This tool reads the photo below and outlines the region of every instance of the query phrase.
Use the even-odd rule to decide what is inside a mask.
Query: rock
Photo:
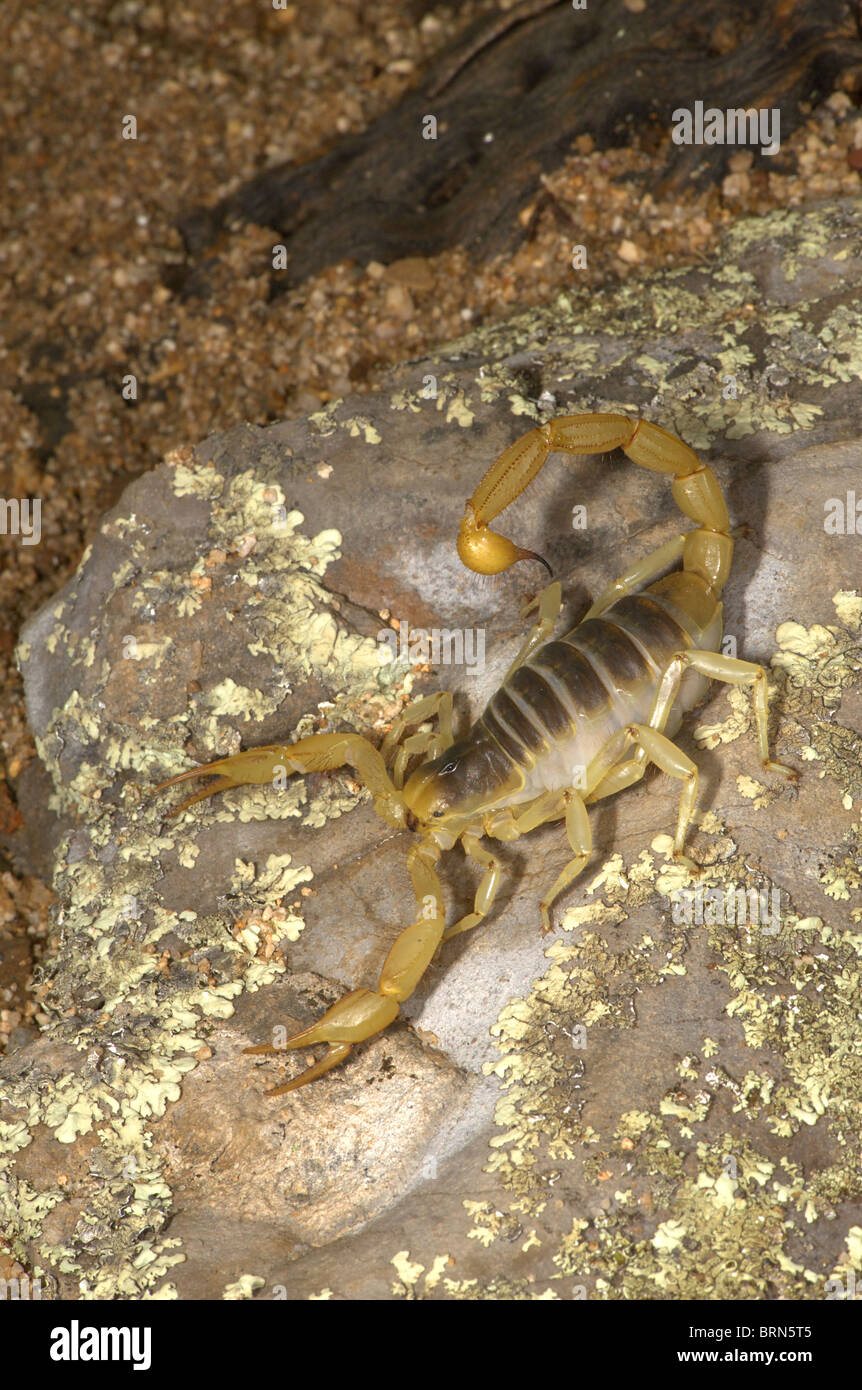
[[[415,308],[409,289],[403,284],[395,283],[387,289],[384,302],[386,311],[398,318],[408,322],[414,316]]]
[[[515,318],[397,370],[385,392],[333,402],[302,421],[227,431],[133,483],[103,522],[73,581],[26,627],[19,650],[30,714],[61,822],[56,853],[57,935],[46,969],[51,1026],[5,1059],[0,1101],[0,1211],[14,1251],[66,1298],[216,1297],[457,1298],[823,1298],[824,1280],[860,1267],[858,1142],[862,1107],[856,986],[861,948],[859,536],[823,529],[858,484],[862,208],[849,203],[738,224],[713,262]],[[703,769],[692,849],[725,906],[745,892],[745,920],[718,920],[717,898],[691,923],[666,851],[679,793],[657,775],[593,811],[594,858],[558,906],[556,936],[543,943],[536,902],[569,856],[557,825],[499,850],[511,872],[487,925],[446,945],[395,1025],[315,1085],[274,1101],[261,1094],[302,1062],[242,1057],[241,1048],[312,1020],[348,987],[373,984],[389,943],[415,912],[404,860],[411,836],[390,831],[350,776],[321,775],[220,795],[168,820],[180,797],[151,786],[196,761],[330,726],[382,732],[413,690],[454,687],[462,723],[480,711],[524,637],[517,600],[541,581],[528,567],[486,584],[461,569],[453,544],[464,502],[495,455],[540,417],[584,410],[643,412],[713,461],[741,534],[726,600],[726,630],[741,656],[773,663],[777,756],[803,770],[798,795],[759,770],[747,696],[716,686],[680,738]],[[679,515],[661,479],[618,458],[552,461],[502,529],[548,557],[564,581],[569,621],[623,567],[679,531]],[[398,622],[484,639],[487,661],[445,664],[436,677],[379,659]],[[453,913],[469,910],[478,877],[455,851],[441,865]]]
[[[385,270],[385,278],[393,284],[404,286],[408,289],[420,292],[434,289],[435,279],[429,260],[423,257],[406,257],[390,263]]]

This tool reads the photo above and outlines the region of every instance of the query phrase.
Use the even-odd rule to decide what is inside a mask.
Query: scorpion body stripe
[[[559,673],[546,659],[547,647],[541,650],[530,662],[530,669],[534,670],[546,684],[554,696],[561,710],[570,723],[573,732],[576,728],[579,715],[565,682]]]
[[[718,622],[716,642],[720,639],[722,606],[713,596],[706,593],[700,588],[696,577],[690,574],[673,573],[652,585],[645,592],[662,607],[669,616],[690,634],[695,645],[700,647],[707,640],[705,633],[713,631]]]
[[[614,699],[630,694],[654,679],[654,667],[644,656],[629,636],[609,619],[601,618],[588,621],[562,639],[582,652],[591,663],[599,678],[605,683]]]
[[[525,664],[513,673],[507,682],[507,688],[511,696],[530,711],[551,745],[575,732],[575,721],[566,705],[562,703],[557,692],[546,674],[531,664]]]
[[[494,696],[490,702],[490,709],[499,721],[507,727],[531,762],[536,761],[549,753],[550,745],[538,728],[532,718],[531,711],[522,707],[513,699],[505,684]]]
[[[676,615],[673,604],[647,592],[618,600],[608,611],[615,625],[626,631],[632,640],[643,646],[658,675],[675,655],[690,649],[713,650],[721,638],[721,605],[716,607],[709,625],[705,628],[690,618],[684,625],[682,614]],[[708,680],[690,669],[682,678],[680,689],[669,716],[665,732],[670,736],[678,729],[684,713],[698,703],[707,689]],[[649,709],[642,718],[649,718]]]
[[[635,597],[649,597],[657,604],[667,618],[678,628],[681,635],[681,643],[684,647],[690,641],[694,646],[702,647],[705,629],[692,615],[687,613],[665,595],[650,590],[648,595],[639,595]]]
[[[633,624],[618,612],[614,610],[614,620],[612,626],[619,632],[623,633],[630,643],[641,653],[649,668],[654,675],[659,674],[665,664],[663,648],[660,643],[653,642],[653,651],[639,639],[637,632],[632,630]],[[678,642],[674,650],[690,646],[692,641],[685,633]]]
[[[560,714],[565,713],[556,707],[556,700],[545,683],[536,681],[528,702],[512,690],[508,680],[503,688],[509,701],[518,705],[523,719],[534,732],[534,737],[542,741],[541,750],[536,758],[536,765],[540,766],[554,751],[561,741],[568,742],[576,734],[572,721],[568,721],[560,735],[554,737],[548,732],[547,719],[543,717],[544,706],[548,706],[545,711],[548,719],[553,719],[555,713]],[[524,667],[524,677],[522,683],[529,689],[533,684],[533,673],[528,667]]]
[[[584,717],[595,718],[611,711],[612,701],[606,685],[600,680],[591,664],[581,651],[561,640],[555,640],[545,645],[528,663],[538,669],[542,675],[555,677],[558,687],[557,693],[562,696],[575,723]]]
[[[694,624],[685,627],[665,609],[652,602],[650,595],[642,594],[621,599],[613,608],[614,621],[629,633],[632,639],[645,645],[650,640],[648,626],[653,623],[650,658],[655,662],[658,674],[664,670],[673,656],[688,649],[712,650],[713,638],[718,643],[721,635],[720,616],[705,630]],[[668,723],[668,728],[677,729],[683,713],[694,706],[705,692],[707,683],[692,670],[683,677],[678,698],[675,702]]]
[[[613,606],[613,620],[635,640],[647,656],[661,666],[672,653],[689,645],[691,635],[672,614],[653,597],[646,593],[621,598]]]
[[[533,725],[549,734],[549,725],[564,711],[569,711],[569,727],[550,737],[548,752],[529,765],[519,764],[526,780],[517,800],[522,802],[545,791],[564,790],[573,783],[573,770],[586,768],[610,736],[628,725],[648,721],[658,676],[675,654],[695,647],[705,649],[720,637],[720,606],[713,606],[712,620],[706,630],[693,617],[679,613],[672,601],[646,593],[622,597],[609,607],[603,617],[585,621],[556,643],[549,643],[511,677],[495,700],[520,676],[522,692],[531,694]],[[709,681],[695,671],[687,671],[667,720],[666,730],[670,736],[679,728],[684,712],[698,703]],[[552,671],[547,667],[550,647],[566,648],[578,660],[574,663],[557,660]],[[531,691],[526,674],[542,677],[542,686]]]
[[[491,708],[487,707],[477,724],[500,749],[514,766],[521,768],[525,761],[525,752],[524,747],[508,727]],[[531,767],[533,762],[531,757],[529,763]]]

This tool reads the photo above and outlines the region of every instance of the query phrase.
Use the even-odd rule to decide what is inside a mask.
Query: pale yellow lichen
[[[251,1299],[256,1291],[266,1286],[266,1281],[262,1277],[249,1274],[242,1274],[232,1283],[225,1286],[222,1295],[223,1301],[239,1301]]]
[[[859,628],[862,624],[862,596],[855,590],[839,590],[832,598],[832,602],[836,610],[837,615],[840,621],[850,628]]]

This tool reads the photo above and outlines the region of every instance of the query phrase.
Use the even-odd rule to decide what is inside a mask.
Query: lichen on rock
[[[861,1268],[858,1219],[860,893],[858,537],[825,536],[822,506],[858,472],[859,289],[862,213],[849,203],[740,223],[713,260],[493,324],[398,372],[380,395],[333,402],[307,422],[228,431],[133,484],[101,528],[73,581],[26,628],[20,650],[30,714],[63,824],[55,880],[60,909],[40,996],[52,1019],[42,1038],[6,1059],[0,1105],[0,1211],[16,1250],[69,1297],[269,1297],[276,1285],[302,1297],[567,1298],[820,1297],[827,1277]],[[237,1058],[240,1046],[287,1018],[300,1027],[349,986],[373,979],[393,935],[414,913],[402,838],[390,836],[351,777],[290,778],[285,788],[239,788],[167,820],[172,794],[151,798],[151,783],[238,748],[344,726],[380,736],[424,671],[381,661],[379,631],[392,623],[488,630],[488,669],[439,671],[466,717],[477,712],[522,640],[514,599],[529,580],[480,589],[459,570],[452,546],[463,504],[492,457],[535,419],[593,408],[645,414],[713,458],[740,531],[725,613],[740,652],[771,664],[775,745],[804,774],[799,796],[774,786],[757,762],[748,695],[718,688],[681,737],[705,771],[691,849],[716,892],[779,894],[776,931],[710,914],[694,925],[674,921],[674,894],[692,885],[668,856],[677,795],[656,777],[595,812],[596,860],[560,905],[559,934],[544,957],[535,904],[567,856],[555,826],[534,835],[492,922],[443,954],[405,1011],[418,1033],[399,1025],[282,1109],[257,1094],[288,1066]],[[518,505],[518,540],[551,557],[578,602],[679,529],[679,516],[655,477],[599,459],[582,468],[556,462]],[[449,856],[446,893],[471,900],[475,885]],[[571,502],[585,500],[588,530],[572,530]]]

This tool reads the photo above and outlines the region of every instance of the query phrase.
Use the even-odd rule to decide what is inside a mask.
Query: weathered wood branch
[[[684,0],[653,0],[641,14],[632,14],[617,0],[575,11],[568,0],[528,0],[510,12],[477,24],[431,63],[418,86],[362,133],[338,140],[329,151],[308,163],[279,165],[253,178],[211,209],[196,209],[180,220],[191,271],[202,252],[231,223],[251,221],[275,228],[289,251],[288,275],[274,281],[274,293],[345,257],[386,262],[408,255],[432,255],[460,243],[479,259],[507,249],[522,235],[517,215],[535,194],[542,174],[559,166],[579,134],[590,134],[600,148],[625,145],[636,131],[647,147],[659,148],[671,129],[673,110],[700,102],[716,108],[780,108],[782,141],[804,118],[803,106],[827,95],[842,76],[862,73],[862,46],[857,8],[843,0],[705,0],[695,8]],[[692,181],[702,186],[725,173],[728,145],[674,146],[651,191],[666,195]],[[423,138],[423,119],[436,118],[437,139]],[[769,168],[781,167],[781,153],[766,160]]]

